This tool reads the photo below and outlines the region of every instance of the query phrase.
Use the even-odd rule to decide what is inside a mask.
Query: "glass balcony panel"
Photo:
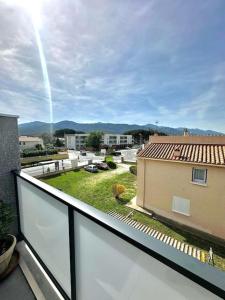
[[[68,218],[68,210],[67,206],[58,201],[44,192],[25,181],[20,178],[17,178],[18,186],[18,192],[20,212],[21,231],[25,237],[40,257],[50,271],[69,296],[71,292],[70,281],[70,266],[69,241]]]
[[[198,285],[172,269],[150,256],[140,250],[87,218],[76,212],[74,216],[75,231],[76,277],[76,283],[77,299],[82,300],[92,299],[117,300],[122,300],[126,299],[133,300],[139,299],[144,300],[151,299],[196,299],[200,300],[213,299],[218,299],[218,297]]]

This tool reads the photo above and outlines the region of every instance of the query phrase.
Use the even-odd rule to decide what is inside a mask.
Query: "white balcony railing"
[[[199,299],[217,299],[224,296],[225,273],[200,262],[153,238],[144,234],[80,201],[21,172],[16,174],[20,230],[21,235],[65,299],[94,300],[121,299]]]

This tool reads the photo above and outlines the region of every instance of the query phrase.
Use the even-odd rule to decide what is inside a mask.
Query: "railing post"
[[[74,209],[70,206],[68,206],[68,210],[69,228],[69,239],[70,257],[70,266],[71,284],[71,299],[74,300],[76,299],[76,279],[75,260],[75,245],[74,226]]]

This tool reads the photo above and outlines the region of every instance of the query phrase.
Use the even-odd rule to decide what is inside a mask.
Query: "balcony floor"
[[[13,300],[17,299],[30,300],[36,299],[35,298],[23,274],[19,266],[14,271],[14,272],[7,277],[4,281],[0,283],[0,299],[3,300]]]

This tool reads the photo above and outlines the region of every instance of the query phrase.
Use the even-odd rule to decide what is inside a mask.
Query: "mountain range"
[[[53,131],[60,129],[64,129],[66,128],[73,129],[77,131],[89,132],[98,130],[107,133],[116,133],[120,134],[130,130],[145,129],[151,129],[165,133],[169,135],[182,135],[184,128],[176,128],[160,126],[152,124],[141,125],[133,124],[125,124],[103,123],[100,122],[96,123],[77,123],[73,121],[64,120],[56,123],[52,124]],[[50,123],[48,123],[37,121],[33,121],[35,122],[31,122],[19,124],[19,134],[22,135],[40,136],[44,133],[50,133]],[[195,128],[188,128],[189,132],[193,135],[224,135],[224,133],[219,132],[211,130],[206,130]]]

